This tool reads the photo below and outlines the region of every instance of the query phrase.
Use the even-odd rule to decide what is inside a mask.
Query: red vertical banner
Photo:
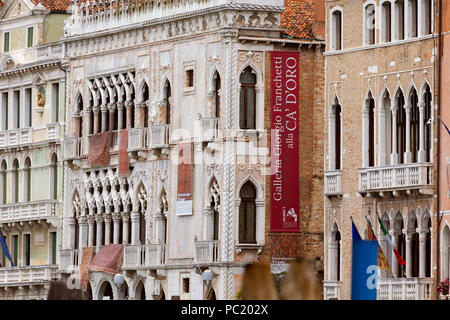
[[[271,52],[271,175],[271,220],[270,232],[299,232],[299,172],[298,127],[299,95],[299,53],[293,52]]]
[[[177,200],[176,215],[192,215],[192,206],[193,168],[193,143],[182,143],[178,145],[178,171],[177,194]]]

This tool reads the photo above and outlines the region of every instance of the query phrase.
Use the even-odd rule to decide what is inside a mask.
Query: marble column
[[[425,162],[426,158],[425,146],[424,133],[425,128],[424,127],[424,122],[425,104],[422,100],[418,103],[419,111],[419,145],[418,162],[421,163]]]
[[[426,246],[427,230],[421,229],[418,230],[419,234],[419,277],[423,278],[426,277],[426,261],[427,263],[426,256]]]
[[[88,245],[89,246],[94,246],[94,229],[95,219],[93,214],[89,214],[89,215],[87,218],[87,220],[89,228]]]
[[[129,229],[130,213],[128,212],[123,212],[122,215],[123,228],[122,229],[123,236],[122,241],[125,244],[129,244]]]
[[[107,245],[111,244],[111,227],[112,217],[110,213],[108,212],[107,212],[104,217],[105,231],[105,245]]]
[[[411,138],[410,140],[411,134],[411,124],[410,126],[411,120],[411,105],[407,104],[405,104],[404,109],[405,107],[406,119],[406,139],[404,159],[404,163],[411,163]]]
[[[117,103],[118,121],[118,128],[119,130],[124,129],[123,126],[123,120],[124,102],[119,102]]]
[[[368,167],[369,165],[369,111],[364,102],[362,113],[362,119],[363,119],[362,123],[363,127],[362,146],[362,164],[364,168]]]
[[[108,109],[106,105],[102,105],[100,109],[101,113],[101,132],[103,132],[107,131],[108,121],[109,121],[107,113]]]
[[[410,278],[411,276],[412,278],[412,232],[411,232],[408,230],[404,230],[403,233],[405,234],[406,240],[406,277]]]
[[[94,117],[94,124],[93,133],[96,134],[98,133],[100,128],[99,127],[99,111],[100,111],[98,107],[94,107],[93,109]]]
[[[329,269],[329,274],[328,276],[330,281],[337,281],[338,279],[338,273],[337,275],[338,267],[338,241],[334,240],[330,240],[328,244],[328,250],[329,258],[328,262],[329,264],[328,271]]]
[[[135,128],[142,128],[144,127],[145,117],[145,106],[143,102],[136,102],[135,105],[136,119]]]
[[[133,211],[130,216],[131,224],[131,243],[132,245],[136,245],[140,244],[139,238],[140,228],[140,215],[138,211]]]
[[[78,218],[79,230],[79,241],[80,241],[79,245],[79,249],[81,249],[87,246],[88,246],[88,230],[87,217],[85,216],[81,216]]]
[[[120,213],[116,212],[112,214],[112,218],[114,226],[114,229],[113,234],[114,232],[113,239],[113,243],[115,244],[119,244],[120,230],[121,217]]]
[[[392,142],[391,161],[391,165],[399,164],[398,163],[398,159],[397,140],[397,116],[398,108],[397,106],[393,106],[391,107],[392,117]]]
[[[96,234],[96,247],[99,248],[103,245],[103,223],[104,219],[102,214],[97,214],[95,215],[96,227],[97,227]]]
[[[114,129],[114,124],[116,108],[116,104],[114,103],[110,103],[108,104],[109,116],[109,131],[113,131]]]
[[[132,117],[134,116],[132,112],[133,101],[126,101],[125,105],[126,111],[126,128],[128,128],[128,129],[132,127]]]

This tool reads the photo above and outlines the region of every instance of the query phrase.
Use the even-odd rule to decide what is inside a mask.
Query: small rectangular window
[[[30,251],[31,247],[31,241],[30,234],[24,234],[23,242],[24,240],[23,247],[23,255],[24,253],[23,259],[24,257],[23,265],[25,266],[29,266],[31,261],[31,255]]]
[[[33,27],[29,27],[28,29],[27,36],[27,48],[29,48],[33,46]]]
[[[12,238],[12,259],[15,267],[16,265],[17,267],[18,257],[18,252],[19,240],[18,235],[13,235]]]
[[[56,264],[57,246],[57,233],[55,232],[50,232],[50,238],[49,245],[51,246],[50,249],[50,264]]]
[[[9,32],[5,32],[4,35],[3,51],[5,52],[9,52]]]
[[[189,293],[190,291],[190,279],[188,278],[183,278],[182,281],[183,279],[182,285],[183,283],[183,293]]]
[[[194,85],[194,70],[192,69],[188,70],[186,70],[186,87],[193,87]]]
[[[2,116],[1,129],[4,130],[8,130],[8,92],[4,92],[2,95]]]

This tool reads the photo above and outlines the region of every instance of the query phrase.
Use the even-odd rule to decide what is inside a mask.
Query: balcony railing
[[[360,192],[400,190],[415,188],[428,187],[432,185],[433,181],[433,163],[410,163],[412,164],[407,164],[379,167],[367,168],[359,169],[359,190]]]
[[[209,263],[218,262],[219,258],[218,241],[197,241],[194,243],[195,249],[195,261],[199,263]]]
[[[379,300],[432,300],[433,284],[433,278],[401,278],[399,279],[378,279],[377,298]]]
[[[129,130],[128,151],[133,151],[142,150],[146,148],[147,148],[147,135],[148,129],[146,128],[135,128]]]
[[[57,273],[58,265],[41,265],[39,266],[32,266],[10,267],[0,268],[0,286],[14,284],[31,283],[49,281],[57,279]]]
[[[67,160],[79,159],[81,157],[82,147],[82,138],[76,137],[72,137],[68,138],[64,138],[64,159]]]
[[[3,131],[0,132],[0,148],[3,148],[17,146],[32,143],[32,128],[24,128],[22,129],[18,129]]]
[[[324,300],[340,300],[341,298],[341,288],[342,284],[341,281],[323,281],[324,295]]]
[[[50,123],[52,124],[47,124],[47,140],[55,140],[59,138],[59,131],[60,127],[58,123]]]
[[[219,132],[219,118],[200,118],[200,122],[201,138],[202,141],[213,141],[218,138]]]
[[[123,263],[122,267],[126,269],[155,267],[160,266],[165,264],[166,248],[166,244],[147,244],[143,245],[128,245],[124,247],[124,254]]]
[[[169,144],[169,125],[161,125],[157,126],[154,126],[150,127],[150,132],[149,147],[152,148],[164,148],[168,146]]]
[[[332,171],[326,171],[324,175],[325,175],[325,179],[324,192],[325,196],[341,195],[342,193],[341,181],[342,177],[342,171],[340,170],[334,170]]]
[[[55,217],[55,200],[44,200],[42,201],[38,201],[18,203],[0,205],[0,223],[23,221],[37,220],[44,219],[50,217]]]
[[[60,270],[69,271],[74,271],[78,269],[81,263],[81,257],[82,259],[81,250],[77,249],[63,249],[59,251],[60,255],[60,261],[59,268]]]

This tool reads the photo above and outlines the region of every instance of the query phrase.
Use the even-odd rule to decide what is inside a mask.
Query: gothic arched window
[[[239,243],[256,243],[256,192],[255,188],[251,182],[246,182],[242,187],[240,191],[240,197],[241,201],[239,209]]]
[[[257,79],[254,70],[250,67],[245,68],[240,76],[240,83],[241,87],[240,92],[240,129],[256,129],[256,88],[255,90]]]

